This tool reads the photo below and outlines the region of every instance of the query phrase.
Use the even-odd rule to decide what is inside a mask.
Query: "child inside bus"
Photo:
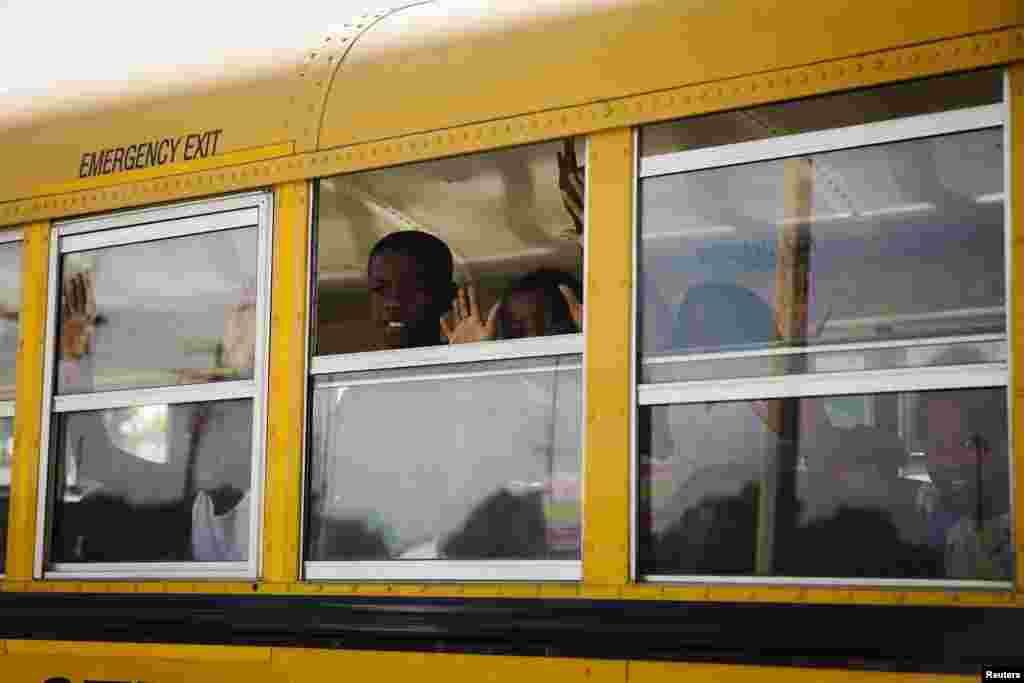
[[[367,268],[371,319],[382,328],[390,348],[409,348],[438,345],[444,343],[438,321],[447,311],[456,294],[456,288],[453,282],[453,257],[447,245],[440,239],[422,231],[408,230],[391,233],[378,241],[370,252]]]
[[[931,572],[930,556],[919,551],[916,524],[905,523],[905,501],[892,480],[905,453],[897,437],[869,427],[838,429],[830,423],[820,398],[725,402],[673,407],[658,416],[675,418],[667,426],[673,433],[673,442],[693,453],[689,463],[674,477],[680,486],[656,516],[662,524],[643,533],[651,548],[649,558],[654,573],[713,574],[749,574],[755,571],[760,496],[767,493],[776,503],[772,573],[806,576],[920,576]],[[713,349],[724,345],[765,344],[777,337],[772,309],[753,292],[734,285],[703,284],[689,290],[677,316],[675,347]],[[776,487],[774,467],[789,467],[790,493],[787,497],[761,487]],[[791,425],[782,415],[791,406],[799,411],[799,424]],[[865,544],[851,542],[850,525],[861,528],[852,538],[865,539]],[[846,543],[842,548],[827,549],[832,542]]]
[[[485,317],[481,314],[474,286],[470,285],[460,289],[449,314],[441,318],[442,332],[451,344],[498,339],[515,339],[581,332],[583,314],[580,283],[575,277],[561,271],[550,269],[539,269],[524,276],[512,283],[498,302],[493,305]]]

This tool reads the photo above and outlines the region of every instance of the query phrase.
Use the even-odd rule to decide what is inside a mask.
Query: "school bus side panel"
[[[793,0],[759,3],[747,0],[652,2],[546,0],[533,3],[489,3],[485,9],[451,8],[446,4],[421,4],[387,16],[360,38],[334,76],[326,102],[318,147],[322,149],[536,112],[808,64],[1017,25],[1024,21],[1024,6],[1014,0],[961,0],[924,6],[914,0],[809,3]]]

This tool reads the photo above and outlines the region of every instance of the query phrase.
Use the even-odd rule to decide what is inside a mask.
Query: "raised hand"
[[[226,315],[223,339],[223,346],[222,365],[226,368],[242,372],[252,369],[254,364],[257,327],[255,293],[245,296],[239,304],[229,307]]]
[[[96,310],[94,284],[92,274],[84,271],[73,275],[66,281],[63,294],[60,340],[61,356],[67,360],[77,360],[90,352],[95,332]]]
[[[577,330],[582,331],[583,319],[583,307],[571,288],[564,284],[558,285],[558,287],[569,309],[569,313],[576,326]]]
[[[452,301],[452,310],[440,319],[441,330],[449,344],[476,342],[487,340],[492,340],[496,337],[497,319],[500,303],[496,303],[490,310],[485,321],[481,315],[474,285],[459,288],[457,297]]]
[[[562,195],[563,203],[573,221],[576,234],[582,238],[584,223],[584,167],[578,164],[573,139],[569,137],[563,141],[563,152],[557,154],[559,169],[559,185]]]

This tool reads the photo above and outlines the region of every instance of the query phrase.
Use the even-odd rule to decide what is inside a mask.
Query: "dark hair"
[[[560,284],[567,286],[582,304],[582,288],[580,282],[573,276],[562,271],[551,269],[538,269],[513,282],[502,297],[506,301],[516,293],[537,292],[543,297],[544,309],[545,335],[554,335],[579,332],[568,305],[559,289]],[[498,338],[506,337],[501,316],[499,316]]]
[[[381,252],[385,251],[408,255],[414,257],[420,265],[423,274],[431,288],[443,288],[443,298],[446,303],[453,297],[453,283],[454,263],[452,253],[444,241],[426,232],[415,230],[406,230],[391,233],[380,239],[371,250],[368,260],[368,265]]]
[[[717,283],[707,283],[689,288],[683,301],[678,308],[672,338],[674,348],[682,348],[700,345],[691,326],[692,310],[699,305],[704,305],[714,311],[714,315],[704,319],[700,333],[700,338],[712,340],[717,345],[728,345],[770,342],[776,338],[776,324],[772,308],[751,290],[733,284]]]
[[[546,528],[542,494],[536,491],[518,495],[502,489],[489,496],[474,508],[461,529],[442,543],[441,550],[443,556],[450,559],[514,559],[518,558],[531,559],[543,558],[547,555]]]

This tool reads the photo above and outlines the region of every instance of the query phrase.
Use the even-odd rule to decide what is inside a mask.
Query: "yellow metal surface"
[[[699,584],[695,585],[566,583],[413,583],[275,582],[263,581],[255,583],[201,581],[191,582],[173,580],[136,582],[126,581],[97,582],[93,581],[23,581],[8,579],[0,582],[0,591],[44,593],[127,593],[289,595],[306,596],[429,597],[536,598],[596,600],[652,600],[682,602],[842,604],[989,607],[1024,608],[1024,594],[1007,591],[971,591],[838,586],[830,587]]]
[[[274,187],[275,211],[271,310],[271,335],[269,377],[267,472],[264,515],[263,578],[269,582],[295,582],[299,577],[303,442],[303,415],[306,369],[306,301],[309,278],[307,259],[309,240],[309,191],[307,183],[299,181]]]
[[[622,128],[592,135],[589,143],[586,200],[586,217],[585,392],[583,512],[584,583],[615,586],[626,584],[629,579],[630,462],[630,406],[632,255],[634,136],[630,128]]]
[[[1009,332],[1012,352],[1010,389],[1013,393],[1010,421],[1013,428],[1012,441],[1014,460],[1012,471],[1014,476],[1013,509],[1015,517],[1014,540],[1016,551],[1016,565],[1015,586],[1018,594],[1024,593],[1024,420],[1021,416],[1024,405],[1024,326],[1024,208],[1021,204],[1024,200],[1024,62],[1018,62],[1008,69],[1008,109],[1011,135],[1008,174],[1010,183],[1006,190],[1011,212],[1009,229],[1011,233],[1010,275],[1011,319]]]
[[[169,167],[178,163],[191,163],[196,154],[196,143],[188,137],[218,131],[204,146],[202,160],[210,162],[227,155],[296,141],[298,77],[286,70],[264,80],[222,83],[207,90],[147,101],[127,100],[123,106],[107,110],[64,114],[30,125],[8,128],[0,127],[0,146],[6,158],[18,160],[0,169],[0,201],[30,198],[61,190],[62,185],[80,180],[84,172],[96,185],[113,186],[132,181],[128,176],[142,168],[161,176],[174,172]],[[105,150],[112,150],[105,173],[89,177],[87,155],[102,155]],[[158,145],[152,156],[138,154],[139,146]],[[120,164],[115,161],[114,151],[122,149]],[[131,160],[126,169],[124,159],[129,156]],[[94,156],[93,162],[106,157]]]
[[[192,161],[184,161],[177,163],[137,170],[126,171],[116,176],[119,183],[132,183],[164,177],[182,175],[202,171],[246,164],[253,162],[289,156],[295,152],[294,144],[289,142],[246,149]],[[109,178],[102,176],[97,177],[83,178],[62,183],[41,185],[37,190],[37,194],[44,196],[56,195],[96,189],[110,184]]]
[[[942,683],[977,680],[976,676],[884,672],[843,669],[753,666],[673,662],[649,662],[554,658],[279,648],[38,641],[0,641],[0,669],[5,683],[37,683],[63,677],[72,683],[87,681],[144,681],[148,683],[220,683],[231,680],[258,683],[317,683],[342,676],[352,680],[398,680],[413,677],[418,680],[474,683],[529,680],[537,683],[579,681],[589,683],[660,683],[664,681],[769,681],[871,683],[927,681]]]
[[[271,658],[271,649],[266,647],[154,644],[32,640],[10,640],[6,642],[8,653],[14,655],[33,655],[128,658],[215,662],[260,662],[269,663]]]
[[[784,681],[788,683],[816,683],[820,681],[840,681],[848,683],[870,682],[875,683],[895,683],[910,682],[949,683],[978,680],[977,676],[923,673],[864,671],[844,669],[805,668],[686,663],[652,662],[630,662],[629,680],[649,683],[676,682],[685,677],[686,681],[740,682],[745,681]]]
[[[346,677],[355,680],[401,680],[411,678],[424,681],[513,682],[528,680],[534,683],[564,683],[570,681],[585,681],[589,683],[621,683],[627,680],[627,663],[620,661],[604,661],[562,658],[545,658],[419,653],[304,650],[279,648],[273,651],[274,669],[287,671],[293,683],[323,680],[331,672],[345,672]]]
[[[581,103],[567,104],[558,96],[531,106],[525,83],[508,83],[492,75],[508,69],[480,73],[481,81],[504,83],[484,113],[470,122],[444,124],[431,118],[431,106],[458,113],[463,102],[444,93],[445,86],[472,92],[453,70],[438,70],[435,78],[425,65],[418,80],[437,84],[416,106],[385,109],[382,103],[387,90],[378,84],[364,97],[356,96],[351,80],[357,70],[356,57],[364,47],[401,75],[410,65],[393,62],[398,52],[370,45],[375,34],[385,35],[391,22],[422,9],[415,7],[376,22],[337,72],[295,64],[265,80],[150,103],[138,111],[98,113],[85,117],[49,121],[32,130],[0,130],[0,149],[20,162],[0,168],[0,226],[259,187],[284,182],[554,138],[993,65],[1024,59],[1024,33],[1019,2],[995,0],[983,3],[930,7],[911,22],[876,31],[874,15],[858,6],[832,9],[844,18],[845,30],[829,37],[818,24],[788,43],[822,42],[847,45],[816,62],[794,63],[774,52],[741,51],[755,56],[756,69],[725,77],[718,68],[724,52],[717,44],[703,63],[691,59],[692,44],[656,31],[665,49],[645,60],[624,51],[644,29],[631,19],[612,32],[601,61],[616,56],[630,65],[626,75],[612,80],[609,72],[592,69],[587,60],[565,58],[586,27],[608,27],[607,16],[568,26],[552,24],[551,67],[528,85],[538,88],[556,87],[575,96],[586,91],[602,73],[608,88],[582,97]],[[130,141],[143,120],[157,128],[167,122],[208,130],[224,128],[222,153],[293,142],[300,154],[272,162],[257,162],[151,180],[127,182],[117,173],[105,176],[101,187],[46,196],[40,186],[58,186],[77,180],[81,154]],[[331,97],[343,91],[353,109],[366,106],[369,119],[390,122],[386,131],[359,128],[349,111],[342,113],[329,101],[319,151],[310,151],[319,126],[323,79],[333,73]],[[484,23],[475,37],[463,37],[459,48],[440,43],[435,54],[455,54],[472,44],[475,65],[483,36],[490,35],[493,43],[504,43],[519,24],[514,22],[501,33]],[[750,28],[750,10],[715,20],[733,23],[721,36],[768,35]],[[551,75],[570,61],[592,78],[558,80]],[[807,23],[801,5],[789,3],[778,16],[792,15],[792,27]],[[306,62],[337,57],[318,46],[307,54]],[[644,89],[649,73],[667,79],[661,89]],[[332,140],[330,129],[353,131],[358,139]],[[648,16],[655,4],[635,1],[638,17]],[[664,55],[686,52],[685,69]],[[902,1],[898,12],[920,11],[912,0]],[[670,17],[679,12],[674,3],[657,3]],[[853,20],[872,25],[870,30],[853,30]],[[366,26],[352,25],[346,35],[356,36]],[[409,40],[409,49],[425,49],[417,40]],[[476,68],[455,63],[450,69]]]
[[[483,3],[454,12],[444,3],[418,5],[384,18],[351,50],[330,91],[320,135],[321,149],[390,138],[419,130],[439,130],[531,112],[539,112],[839,59],[1018,25],[1024,22],[1024,6],[1015,0],[961,0],[925,7],[915,0],[873,0],[818,3],[784,0],[764,6],[745,0],[653,2],[649,0],[548,0],[529,3]]]
[[[143,681],[147,683],[221,683],[225,681],[245,681],[251,683],[291,683],[287,673],[272,667],[270,647],[159,645],[38,641],[6,641],[7,654],[0,654],[0,669],[4,683],[40,683],[53,680],[80,683],[87,681]]]
[[[7,578],[13,580],[32,579],[36,529],[36,514],[42,407],[45,332],[46,326],[49,255],[51,229],[48,221],[25,225],[22,258],[22,308],[19,322],[18,355],[16,378],[15,437],[12,468],[12,480],[7,541]]]

